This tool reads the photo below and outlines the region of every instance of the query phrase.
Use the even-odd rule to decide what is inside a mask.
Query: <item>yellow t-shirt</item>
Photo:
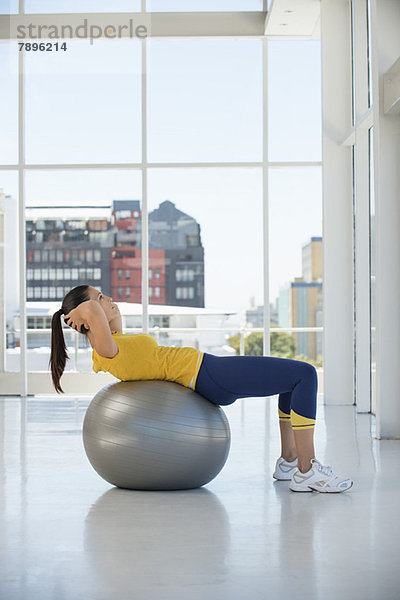
[[[204,353],[191,347],[177,347],[159,346],[152,336],[148,334],[126,334],[115,332],[111,335],[117,344],[119,350],[117,355],[112,358],[101,357],[94,348],[92,353],[93,369],[96,373],[100,371],[109,372],[121,381],[138,380],[166,380],[176,382],[184,386],[194,389],[198,373],[200,368]]]

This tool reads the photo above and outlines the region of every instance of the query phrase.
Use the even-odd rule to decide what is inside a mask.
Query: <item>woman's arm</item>
[[[87,314],[86,307],[94,301],[90,300],[80,304],[66,315],[64,315],[64,322],[74,329],[82,333],[89,329],[89,326],[87,320]]]
[[[115,309],[116,315],[109,323],[111,331],[117,331],[122,333],[122,318],[118,307],[115,303]]]
[[[115,341],[112,337],[111,332],[110,325],[104,311],[96,301],[90,300],[80,304],[77,308],[73,309],[69,314],[65,316],[65,322],[75,329],[80,330],[80,324],[83,323],[87,330],[87,335],[92,347],[101,356],[108,358],[113,358],[118,352],[118,347]]]
[[[79,305],[64,317],[65,322],[73,328],[82,333],[86,333],[82,329],[82,325],[87,331],[89,328],[87,319],[93,315],[93,310],[98,312],[98,308],[92,309],[96,304],[99,308],[99,303],[94,300],[88,300]],[[115,315],[109,322],[110,332],[118,331],[122,333],[122,318],[117,304],[113,303],[113,311]]]

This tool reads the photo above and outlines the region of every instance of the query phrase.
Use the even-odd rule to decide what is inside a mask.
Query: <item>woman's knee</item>
[[[302,373],[305,378],[313,380],[317,382],[318,378],[317,371],[315,367],[310,363],[304,361],[300,361],[302,365]]]

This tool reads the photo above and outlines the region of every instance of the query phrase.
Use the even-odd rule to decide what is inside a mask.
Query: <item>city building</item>
[[[136,200],[114,200],[109,215],[96,217],[96,211],[104,212],[105,206],[89,206],[76,208],[76,218],[53,217],[41,217],[41,211],[50,207],[29,208],[30,216],[26,221],[27,284],[27,301],[61,300],[67,291],[76,285],[84,282],[101,289],[117,301],[141,302],[142,256],[141,242],[142,230],[140,201]],[[149,214],[149,302],[153,304],[204,307],[204,250],[201,241],[199,224],[190,216],[176,208],[174,203],[167,200]],[[71,208],[60,206],[56,210]],[[91,213],[92,217],[83,216]]]
[[[278,325],[283,328],[292,327],[311,327],[322,326],[323,295],[322,278],[323,256],[322,237],[313,236],[308,243],[302,247],[302,276],[296,278],[287,285],[281,287],[279,294]],[[295,355],[301,355],[316,360],[322,359],[322,332],[293,332],[291,335],[295,338]]]
[[[97,210],[105,207],[80,207],[76,210],[77,218],[62,218],[62,209],[71,209],[61,206],[60,217],[41,218],[40,211],[50,207],[38,207],[29,210],[32,216],[26,220],[27,301],[61,300],[67,291],[81,283],[87,283],[94,287],[101,287],[106,294],[110,294],[110,248],[113,243],[113,232],[110,219],[95,216],[87,217],[89,211],[93,214]]]
[[[155,292],[157,299],[157,287],[164,285],[165,289],[165,303],[170,305],[204,307],[204,250],[201,239],[201,231],[200,226],[194,218],[176,208],[175,204],[167,200],[160,204],[158,208],[149,213],[149,245],[150,253],[149,262],[150,272],[156,285]],[[164,253],[164,264],[161,257],[150,255],[156,251]]]
[[[111,271],[111,295],[115,301],[134,302],[141,302],[142,269],[141,234],[141,209],[139,200],[114,200],[112,206],[112,221],[115,233],[113,244],[110,249],[111,255],[110,267]],[[149,260],[153,251],[149,250]],[[165,302],[164,294],[162,298]]]
[[[258,305],[257,307],[251,304],[251,308],[246,310],[246,322],[253,327],[258,328],[262,328],[264,325],[264,309],[263,305]],[[270,324],[272,328],[278,324],[278,311],[277,307],[278,299],[276,299],[274,303],[270,303]]]

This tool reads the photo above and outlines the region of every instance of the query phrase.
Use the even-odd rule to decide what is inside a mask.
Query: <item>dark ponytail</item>
[[[61,322],[61,315],[66,315],[80,304],[90,299],[89,289],[89,285],[81,285],[74,288],[67,293],[63,300],[61,309],[55,312],[52,317],[51,326],[52,331],[51,336],[51,351],[49,363],[54,387],[58,394],[65,391],[61,388],[60,379],[64,371],[67,359],[69,359]]]

